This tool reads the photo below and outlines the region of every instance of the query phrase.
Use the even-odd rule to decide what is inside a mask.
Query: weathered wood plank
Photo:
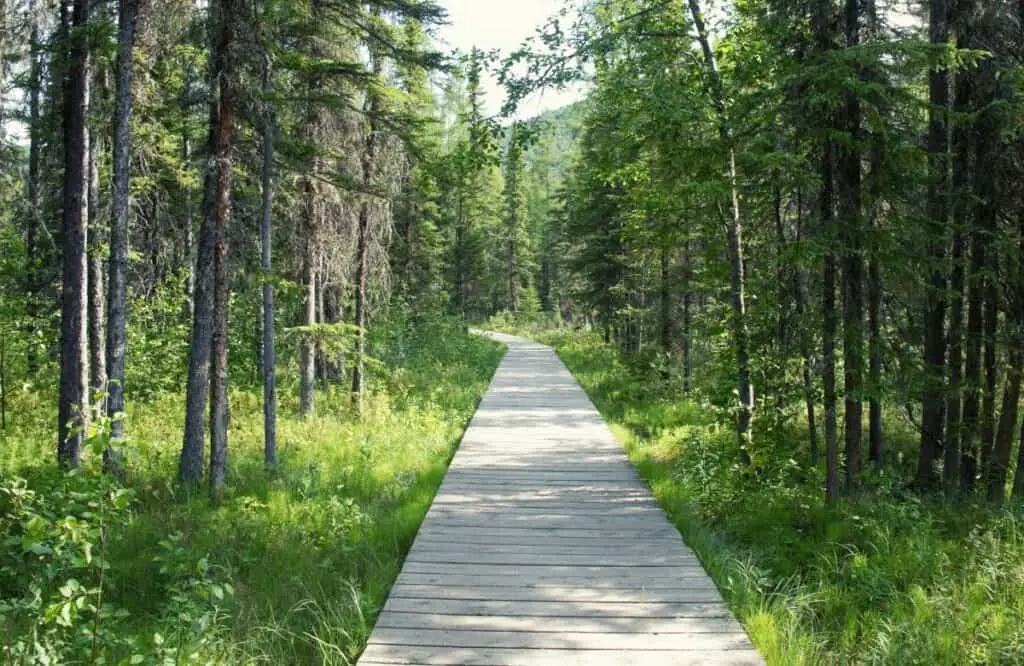
[[[550,574],[543,571],[524,574],[506,578],[496,577],[492,575],[454,574],[426,574],[403,572],[402,582],[419,585],[486,586],[504,586],[531,587],[549,585],[580,585],[584,583],[590,589],[612,588],[617,589],[656,590],[662,591],[683,589],[695,582],[710,583],[705,573],[694,569],[689,569],[682,572],[674,572],[670,575],[655,577],[644,574],[633,575],[629,572],[619,572],[616,577],[606,579],[582,576]]]
[[[717,664],[761,666],[763,662],[692,551],[687,548],[585,394],[549,348],[513,338],[502,338],[510,348],[471,422],[377,622],[360,663],[456,666],[601,666]]]
[[[457,615],[555,617],[571,616],[609,619],[616,618],[650,618],[729,617],[729,612],[724,602],[653,603],[618,603],[587,601],[568,603],[557,601],[513,601],[404,598],[389,598],[383,612],[400,612]]]
[[[450,574],[461,573],[499,577],[517,577],[539,572],[576,577],[585,580],[591,579],[614,580],[627,572],[657,576],[666,576],[686,568],[695,572],[702,570],[698,562],[686,567],[666,566],[557,566],[539,564],[535,565],[479,564],[424,562],[408,559],[403,567],[403,571],[414,573],[441,573]]]
[[[737,633],[742,631],[740,625],[731,617],[695,617],[679,618],[561,617],[454,615],[439,615],[420,613],[388,612],[378,620],[376,627],[399,628],[415,630],[432,629],[447,629],[454,626],[467,630],[480,630],[518,632],[524,631],[554,633],[651,633],[662,634]]]
[[[641,649],[619,650],[555,649],[508,649],[401,647],[382,645],[372,645],[367,650],[361,663],[370,664],[421,664],[427,666],[758,666],[764,664],[756,650],[646,651]]]
[[[481,630],[408,629],[383,627],[372,636],[371,645],[388,645],[463,648],[504,648],[622,650],[641,648],[648,651],[670,650],[674,651],[741,650],[751,649],[752,645],[744,633],[736,632],[713,634],[704,633],[694,634],[616,633],[610,632],[596,633],[520,631],[516,632]]]
[[[491,585],[483,586],[421,585],[402,582],[392,587],[391,598],[416,598],[515,601],[552,601],[570,604],[581,601],[591,601],[605,603],[714,603],[722,597],[712,583],[699,581],[684,589],[676,590],[601,588],[586,589],[576,585],[504,586]]]

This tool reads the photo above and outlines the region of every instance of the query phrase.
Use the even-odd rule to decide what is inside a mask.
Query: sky
[[[564,4],[565,0],[439,0],[439,4],[447,10],[449,25],[443,26],[437,33],[445,46],[468,52],[475,46],[483,50],[499,49],[506,54],[514,50]],[[583,95],[579,90],[565,91],[545,90],[529,98],[521,105],[518,117],[527,119],[547,110],[564,106],[580,99]],[[485,83],[485,88],[488,113],[497,114],[504,100],[504,93],[492,76]]]

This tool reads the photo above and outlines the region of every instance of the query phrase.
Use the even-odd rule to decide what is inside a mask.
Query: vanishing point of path
[[[464,437],[379,618],[359,663],[485,666],[759,665],[764,663],[692,551],[686,547],[592,403],[550,348],[512,336],[494,335],[509,348]]]

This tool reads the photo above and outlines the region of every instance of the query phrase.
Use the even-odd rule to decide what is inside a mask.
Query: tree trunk
[[[181,192],[185,211],[184,230],[185,259],[188,269],[186,284],[188,313],[193,312],[195,307],[195,284],[197,271],[196,266],[197,259],[194,232],[192,189],[190,185],[184,185]],[[182,162],[186,169],[191,167],[191,141],[186,124],[182,138],[181,149]]]
[[[861,137],[861,114],[860,103],[856,93],[848,90],[845,94],[844,123],[848,139],[839,150],[839,216],[841,224],[843,245],[842,250],[844,390],[845,402],[844,425],[846,464],[845,489],[848,494],[855,493],[859,484],[861,465],[863,372],[864,368],[864,337],[863,333],[864,303],[863,295],[864,265],[862,256],[863,236],[861,208],[862,192],[861,158],[859,144]],[[859,44],[859,11],[858,0],[845,0],[846,48],[856,48]]]
[[[996,252],[991,243],[997,231],[997,189],[995,170],[990,164],[997,158],[996,147],[1000,133],[996,113],[986,108],[994,99],[994,64],[984,61],[973,79],[978,84],[972,87],[977,107],[984,109],[974,122],[973,133],[977,141],[977,166],[974,176],[974,225],[971,231],[972,254],[968,284],[968,314],[967,331],[968,343],[965,370],[967,393],[964,408],[964,450],[972,455],[978,454],[971,471],[972,481],[979,474],[987,476],[986,466],[991,457],[996,369],[995,364],[995,326],[998,315],[998,293],[995,281]]]
[[[210,99],[207,153],[208,157],[204,182],[204,190],[195,271],[195,291],[186,394],[186,410],[183,443],[179,464],[179,479],[185,484],[196,485],[202,479],[205,444],[205,413],[210,382],[210,370],[214,321],[214,275],[213,266],[216,242],[215,218],[220,174],[220,164],[217,151],[221,144],[219,103],[216,95]],[[222,64],[215,54],[210,55],[210,81],[215,90],[221,82]]]
[[[730,281],[731,321],[737,368],[738,406],[737,433],[740,443],[742,461],[747,464],[751,463],[748,450],[754,413],[754,396],[750,368],[749,338],[747,324],[744,265],[743,225],[735,151],[726,113],[725,100],[717,65],[698,0],[688,0],[688,5],[702,51],[705,65],[710,83],[711,100],[717,116],[719,138],[728,150],[727,171],[731,195],[731,214],[727,226],[728,256]]]
[[[883,354],[881,331],[881,297],[882,291],[880,263],[878,257],[871,257],[868,269],[868,310],[869,332],[869,381],[871,389],[871,395],[869,407],[869,458],[876,468],[882,468],[884,460],[883,419],[881,397]]]
[[[787,315],[789,300],[792,295],[787,293],[786,276],[786,241],[783,215],[782,192],[781,187],[776,183],[773,187],[773,214],[775,230],[775,255],[776,319],[775,342],[780,359],[786,356],[788,344]],[[776,408],[781,412],[784,386],[780,384],[777,390]],[[773,178],[778,179],[778,174],[774,174]]]
[[[962,420],[962,473],[964,477],[964,490],[969,493],[974,489],[975,480],[979,471],[977,454],[978,430],[981,407],[982,338],[983,328],[982,318],[983,312],[983,287],[978,284],[983,278],[980,273],[986,262],[986,241],[982,238],[977,229],[971,231],[971,267],[968,282],[967,309],[967,336],[964,378],[966,393],[964,400]]]
[[[1012,493],[1012,499],[1019,502],[1024,499],[1024,423],[1022,421],[1019,436],[1018,457],[1014,479]]]
[[[301,344],[300,367],[300,412],[303,417],[313,415],[315,408],[316,352],[316,342],[311,333],[305,336]],[[317,324],[316,311],[316,268],[315,245],[311,225],[307,230],[304,264],[305,308],[305,327],[313,327]],[[310,214],[313,215],[313,208],[315,204],[311,199],[310,204]]]
[[[948,140],[947,135],[948,71],[939,67],[930,73],[929,84],[928,166],[929,172],[928,199],[928,252],[931,262],[924,327],[925,333],[924,347],[925,387],[922,403],[920,450],[916,481],[921,488],[930,489],[936,485],[935,463],[942,438],[946,344],[945,335],[946,299],[945,294],[946,284],[945,263],[948,214],[946,200],[949,191],[947,169]],[[932,44],[945,45],[948,40],[947,7],[946,0],[930,0],[930,40]]]
[[[1016,426],[1021,392],[1021,370],[1024,359],[1019,341],[1016,341],[1009,358],[1009,367],[1006,375],[1001,412],[994,440],[994,446],[990,463],[986,470],[986,483],[988,500],[1000,506],[1005,498],[1005,489],[1008,476],[1010,458]]]
[[[682,320],[681,324],[683,367],[683,392],[689,394],[692,384],[692,319],[693,297],[691,292],[692,286],[692,274],[691,239],[686,239],[683,246],[682,289],[683,293],[682,306]]]
[[[671,300],[672,296],[669,254],[667,248],[663,246],[660,251],[660,278],[659,285],[660,289],[659,298],[659,341],[662,351],[667,354],[672,352]]]
[[[821,187],[819,194],[819,211],[824,239],[827,246],[823,264],[822,305],[823,329],[822,342],[824,405],[824,424],[826,471],[826,504],[834,504],[839,494],[839,471],[835,351],[837,330],[836,295],[837,264],[834,246],[837,241],[835,225],[833,180],[834,152],[832,140],[826,135],[822,142],[820,167]],[[813,21],[819,55],[823,60],[834,46],[830,23],[831,0],[817,0],[814,5]],[[821,119],[823,128],[830,128],[835,124],[829,113]]]
[[[369,268],[370,201],[368,197],[373,188],[376,157],[378,99],[375,91],[369,90],[367,94],[366,109],[369,119],[364,149],[362,157],[362,184],[365,192],[360,207],[356,255],[356,276],[354,312],[356,331],[356,337],[353,353],[353,366],[351,396],[352,402],[358,411],[361,406],[363,393],[365,388],[364,367],[366,348],[367,302],[367,284]],[[375,46],[370,44],[371,71],[375,77],[379,75],[380,67],[379,58],[375,52]]]
[[[138,6],[138,0],[120,0],[118,14],[118,46],[116,70],[114,117],[112,211],[109,247],[110,256],[108,277],[106,350],[109,379],[107,414],[114,418],[112,433],[114,441],[123,439],[124,425],[122,420],[115,417],[125,410],[125,375],[126,329],[128,228],[130,179],[133,50]]]
[[[70,48],[63,102],[64,164],[62,231],[63,257],[62,277],[60,386],[58,406],[58,462],[65,467],[76,467],[80,464],[81,454],[88,414],[87,267],[87,207],[88,167],[86,113],[88,94],[88,77],[89,45],[87,29],[90,9],[89,0],[73,0],[69,36]]]
[[[984,381],[982,393],[982,404],[979,429],[979,436],[981,468],[987,476],[993,453],[996,422],[996,400],[998,373],[996,362],[998,343],[996,337],[999,315],[999,299],[998,288],[996,284],[997,264],[998,259],[995,252],[990,252],[988,274],[986,278],[983,311],[983,328],[984,332],[983,359]],[[994,202],[991,227],[993,236],[995,232]]]
[[[229,242],[230,238],[233,130],[236,98],[235,81],[235,20],[238,13],[234,0],[221,0],[217,44],[213,54],[220,80],[218,126],[214,157],[217,164],[217,182],[215,195],[213,233],[214,237],[212,354],[210,378],[210,491],[211,497],[215,502],[222,496],[226,473],[229,410],[228,397],[228,328],[230,297]]]
[[[824,257],[822,310],[823,314],[823,334],[822,338],[823,354],[824,424],[826,467],[826,500],[830,505],[837,500],[839,492],[839,471],[836,376],[835,354],[837,331],[836,293],[837,266],[834,252],[830,248]],[[832,166],[832,152],[831,141],[826,139],[823,150],[822,167],[821,213],[827,241],[830,246],[835,242],[835,223],[833,217]]]
[[[29,44],[30,52],[29,128],[29,158],[27,192],[28,213],[26,222],[25,245],[26,266],[25,275],[25,287],[27,299],[27,313],[30,326],[34,326],[37,315],[38,275],[39,231],[42,223],[40,213],[40,175],[42,133],[40,107],[42,81],[41,48],[39,33],[40,20],[37,4],[34,0],[30,4],[30,19],[31,24]],[[31,339],[26,348],[26,365],[29,376],[35,375],[38,370],[37,346]]]
[[[943,481],[948,494],[953,494],[959,487],[968,492],[973,486],[974,473],[973,452],[962,446],[963,356],[963,319],[968,217],[971,129],[966,121],[962,120],[953,127],[953,142],[952,191],[954,195],[953,216],[953,237],[951,279],[949,287],[950,299],[950,315],[948,339],[948,370],[949,384],[946,405],[946,428]],[[956,76],[954,111],[962,119],[968,112],[972,95],[970,75],[965,71]],[[964,35],[960,34],[957,41],[964,44]]]
[[[99,133],[90,130],[89,137],[88,169],[89,175],[88,198],[88,210],[89,214],[88,233],[89,255],[88,259],[89,313],[89,343],[91,390],[97,393],[105,391],[107,382],[105,351],[105,303],[103,281],[103,269],[101,236],[98,158],[99,148]]]
[[[357,266],[355,290],[354,323],[356,327],[356,336],[353,354],[351,397],[354,407],[360,409],[364,387],[364,370],[365,338],[368,259],[369,205],[365,200],[361,205],[359,221],[357,244]]]
[[[999,158],[998,148],[1002,132],[1002,112],[993,110],[992,105],[1001,101],[1000,86],[995,63],[988,59],[979,64],[976,78],[980,112],[975,122],[975,135],[978,140],[978,167],[975,171],[975,222],[979,229],[978,241],[985,244],[984,262],[979,266],[982,273],[976,276],[982,299],[982,336],[983,349],[982,360],[984,376],[979,427],[980,467],[985,478],[990,476],[989,466],[992,461],[995,425],[995,406],[998,377],[997,360],[998,341],[996,336],[1001,305],[998,273],[1000,248],[995,242],[998,237],[999,197],[1000,191],[999,170],[995,165]],[[1017,367],[1011,363],[1011,370]]]
[[[798,330],[802,363],[802,385],[809,436],[810,456],[810,466],[818,466],[819,448],[816,418],[816,400],[812,372],[813,364],[812,337],[804,320],[807,307],[808,296],[807,279],[798,266],[793,273],[793,281],[795,318],[799,325]],[[803,192],[798,190],[797,197],[797,241],[799,242],[803,233]]]
[[[272,240],[273,236],[272,219],[274,140],[275,120],[272,102],[267,98],[263,132],[262,174],[261,267],[263,275],[262,295],[263,299],[262,354],[264,429],[264,450],[265,464],[269,467],[276,466],[276,362],[274,285],[272,279]],[[268,96],[272,87],[269,56],[266,56],[263,85],[264,95]]]

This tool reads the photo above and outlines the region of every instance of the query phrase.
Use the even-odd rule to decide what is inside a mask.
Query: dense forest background
[[[1024,479],[1020,402],[1024,367],[1024,201],[1021,196],[1023,9],[1015,3],[935,0],[907,5],[861,0],[752,0],[708,7],[695,0],[596,0],[560,10],[517,53],[441,53],[431,36],[445,12],[429,0],[340,0],[45,2],[8,0],[0,6],[0,505],[0,654],[10,663],[349,663],[356,657],[461,432],[501,353],[494,344],[468,336],[469,323],[548,336],[608,416],[766,654],[780,663],[1014,663],[1024,657],[1021,499]],[[586,100],[535,119],[513,120],[517,103],[544,86],[589,82]],[[481,77],[495,71],[509,92],[505,114],[487,114]]]

